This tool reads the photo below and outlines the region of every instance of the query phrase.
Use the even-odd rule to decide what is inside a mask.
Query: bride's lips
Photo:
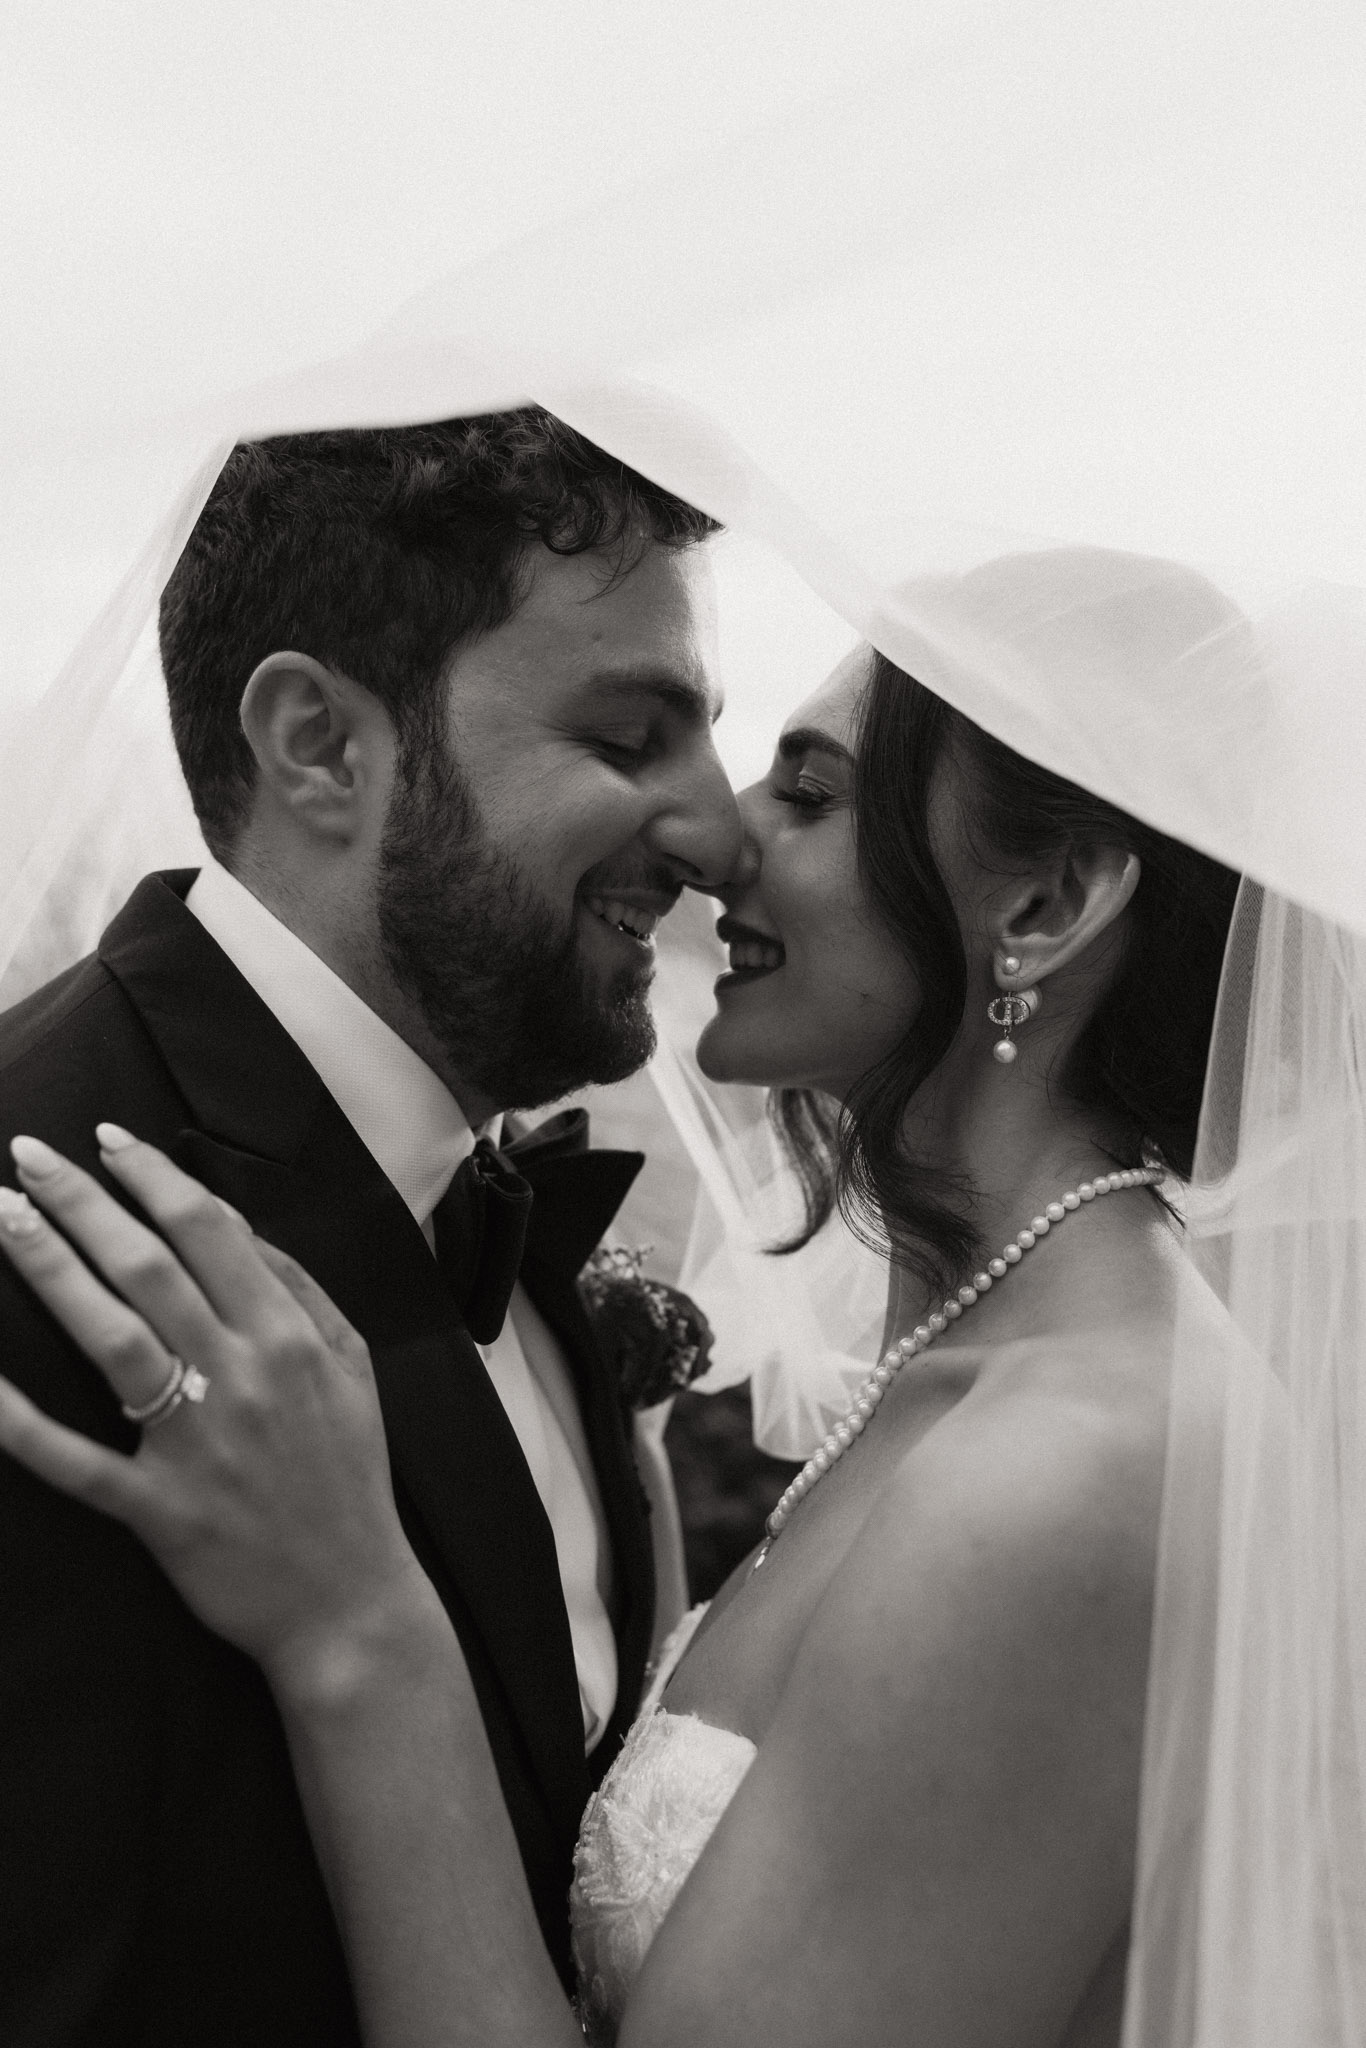
[[[713,989],[716,994],[765,978],[782,967],[785,961],[785,949],[777,939],[729,915],[724,915],[716,924],[717,935],[729,948],[730,969],[718,978]]]

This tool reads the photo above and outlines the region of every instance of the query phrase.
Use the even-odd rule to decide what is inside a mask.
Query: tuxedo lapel
[[[174,1147],[176,1161],[245,1214],[260,1234],[300,1261],[364,1335],[370,1347],[397,1482],[479,1630],[557,1821],[576,1825],[585,1782],[578,1689],[551,1528],[512,1428],[415,1221],[301,1052],[179,899],[189,875],[145,881],[101,943],[101,956],[137,1009],[189,1106],[191,1122]]]
[[[192,1130],[175,1147],[176,1161],[252,1219],[256,1229],[310,1271],[369,1344],[398,1489],[416,1511],[431,1550],[452,1579],[482,1636],[551,1804],[577,1817],[583,1773],[581,1708],[552,1531],[513,1429],[412,1217],[338,1113],[339,1133],[321,1116],[296,1163],[286,1168]]]
[[[532,1186],[534,1196],[522,1272],[529,1292],[559,1341],[575,1377],[586,1435],[598,1478],[616,1572],[619,1683],[616,1707],[594,1755],[609,1762],[619,1736],[629,1724],[639,1700],[653,1624],[656,1589],[646,1499],[637,1471],[619,1385],[599,1349],[575,1283],[585,1263],[609,1227],[644,1161],[639,1152],[588,1151],[588,1118],[582,1109],[563,1113],[540,1126],[531,1138],[506,1146],[505,1155]]]

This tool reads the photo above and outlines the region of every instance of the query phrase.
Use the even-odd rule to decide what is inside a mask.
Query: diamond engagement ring
[[[199,1405],[205,1398],[211,1382],[198,1368],[174,1357],[169,1377],[160,1391],[150,1401],[137,1406],[121,1403],[122,1412],[126,1418],[146,1430],[161,1425],[185,1400]]]

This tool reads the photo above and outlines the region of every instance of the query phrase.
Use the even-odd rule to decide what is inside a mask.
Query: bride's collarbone
[[[916,1445],[972,1390],[983,1363],[976,1347],[948,1346],[918,1362],[914,1375],[902,1375],[880,1407],[876,1422],[802,1502],[757,1574],[751,1552],[719,1591],[663,1696],[662,1705],[760,1742],[772,1718],[804,1636],[834,1576],[853,1550],[868,1518]]]
[[[1043,1339],[1033,1331],[1004,1338],[983,1315],[978,1344],[961,1325],[896,1376],[872,1423],[791,1515],[757,1574],[752,1552],[720,1590],[664,1695],[664,1706],[761,1742],[775,1714],[793,1665],[834,1578],[846,1564],[859,1571],[858,1545],[866,1545],[866,1570],[879,1570],[890,1525],[885,1506],[898,1523],[897,1490],[916,1485],[917,1452],[949,1416],[978,1436],[970,1416],[978,1411],[990,1442],[1041,1442],[1053,1437],[1062,1419],[1084,1417],[1087,1432],[1110,1445],[1116,1488],[1148,1497],[1156,1447],[1165,1441],[1166,1381],[1171,1303],[1149,1297],[1145,1313],[1116,1327],[1097,1320],[1094,1299],[1072,1324]]]

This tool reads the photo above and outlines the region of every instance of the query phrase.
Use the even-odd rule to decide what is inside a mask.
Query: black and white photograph
[[[0,44],[0,2048],[1366,2048],[1366,12],[1352,0],[753,0],[397,0],[384,10],[317,0],[9,0]]]

